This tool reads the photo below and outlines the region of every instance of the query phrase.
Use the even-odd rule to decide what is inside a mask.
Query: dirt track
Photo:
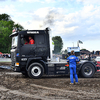
[[[100,99],[100,73],[96,73],[93,78],[79,78],[79,85],[69,85],[70,81],[69,76],[44,76],[40,79],[33,79],[27,78],[21,74],[19,73],[11,72],[13,71],[9,70],[0,69],[0,100],[67,100],[95,100]]]

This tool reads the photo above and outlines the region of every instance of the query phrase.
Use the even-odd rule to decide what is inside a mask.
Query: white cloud
[[[35,2],[46,3],[44,2],[50,3],[51,2],[55,2],[55,0],[43,0],[45,1],[39,0],[19,0],[17,1],[24,2]]]
[[[49,8],[47,7],[45,8],[41,8],[35,11],[34,14],[34,15],[38,15],[38,16],[43,18],[48,14],[49,10]]]
[[[15,6],[11,4],[11,5],[0,6],[0,13],[5,13],[12,14],[16,11]]]
[[[96,4],[100,4],[100,0],[76,0],[77,2],[81,2],[85,5]]]
[[[18,0],[21,2],[39,2],[41,0]]]
[[[42,24],[43,26],[43,22],[41,21],[30,20],[28,21],[20,23],[24,26],[25,26],[25,29],[34,30],[35,30],[38,29],[36,30],[42,29],[41,26]]]
[[[51,2],[55,2],[55,0],[44,0],[44,2],[50,3]]]
[[[84,14],[86,14],[90,12],[94,9],[94,6],[92,5],[88,6],[84,6],[83,11]]]

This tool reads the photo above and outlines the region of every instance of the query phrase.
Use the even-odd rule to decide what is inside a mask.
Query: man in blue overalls
[[[76,63],[79,62],[78,56],[77,58],[75,55],[73,54],[75,54],[73,50],[71,52],[71,57],[70,55],[67,59],[67,63],[69,63],[70,73],[70,79],[71,83],[69,84],[74,84],[73,77],[73,73],[74,71],[75,83],[78,84],[78,77],[76,71]]]

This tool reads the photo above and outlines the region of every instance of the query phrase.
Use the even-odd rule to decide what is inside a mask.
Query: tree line
[[[0,14],[0,52],[5,53],[9,53],[11,48],[11,41],[12,39],[8,36],[11,34],[14,27],[18,27],[20,30],[24,29],[23,26],[22,26],[19,24],[15,24],[15,22],[11,19],[10,15],[3,13],[5,14]]]

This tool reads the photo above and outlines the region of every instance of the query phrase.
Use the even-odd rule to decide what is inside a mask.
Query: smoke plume
[[[47,15],[44,20],[43,25],[46,26],[50,26],[48,27],[54,26],[54,24],[56,20],[56,18],[58,14],[58,12],[54,10],[49,10],[48,14]]]

